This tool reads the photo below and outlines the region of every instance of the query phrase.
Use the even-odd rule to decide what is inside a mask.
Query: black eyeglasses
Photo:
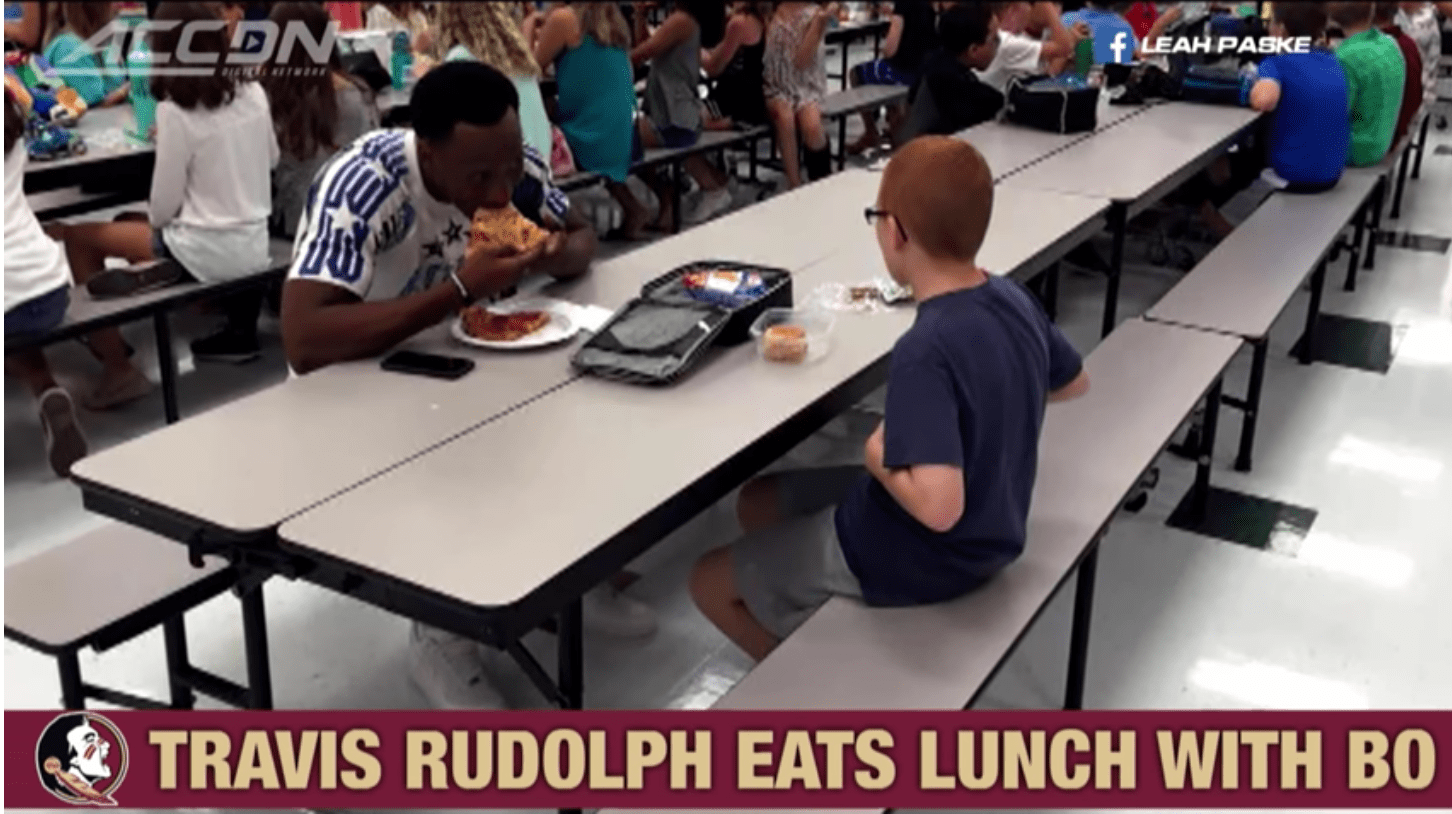
[[[864,215],[866,222],[870,225],[874,225],[877,219],[888,216],[892,213],[872,207],[868,207],[864,209]],[[908,236],[900,222],[894,219],[894,223],[904,242],[908,242]]]

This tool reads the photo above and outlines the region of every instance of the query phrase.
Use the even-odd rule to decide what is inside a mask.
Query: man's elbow
[[[1076,399],[1088,393],[1090,388],[1090,381],[1086,371],[1081,370],[1079,374],[1067,385],[1051,392],[1049,398],[1050,402],[1061,402]]]
[[[956,498],[939,496],[935,499],[931,499],[922,507],[917,518],[924,526],[937,533],[944,533],[954,528],[962,518],[964,511],[964,504],[961,493]]]

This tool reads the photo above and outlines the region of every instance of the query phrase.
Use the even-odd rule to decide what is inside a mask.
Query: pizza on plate
[[[471,245],[505,246],[524,253],[548,238],[549,232],[531,221],[511,204],[498,209],[481,209],[476,212],[471,225],[470,240]]]
[[[480,340],[492,342],[513,342],[535,333],[544,328],[550,321],[550,315],[543,311],[521,311],[504,314],[492,312],[481,306],[476,305],[465,309],[462,316],[464,330],[470,336]]]

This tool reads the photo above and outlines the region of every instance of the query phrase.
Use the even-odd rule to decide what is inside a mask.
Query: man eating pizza
[[[523,144],[516,91],[510,79],[482,63],[462,61],[442,64],[420,79],[411,97],[412,130],[382,129],[364,135],[333,158],[313,181],[283,292],[281,320],[283,345],[291,370],[303,375],[335,363],[376,357],[477,301],[512,288],[527,274],[546,274],[562,280],[586,273],[597,246],[593,229],[570,208],[568,198],[552,184],[548,160]],[[415,623],[410,642],[411,675],[432,704],[446,708],[498,708],[505,704],[488,679],[475,642]],[[655,618],[650,608],[604,585],[585,595],[586,626],[614,635],[641,636],[654,632]],[[471,241],[475,213],[515,210],[549,234],[520,246],[506,241]],[[533,233],[515,222],[511,234]]]

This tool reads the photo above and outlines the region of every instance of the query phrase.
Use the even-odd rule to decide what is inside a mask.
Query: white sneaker
[[[431,704],[438,709],[507,709],[507,703],[491,682],[479,655],[477,642],[415,622],[411,629],[409,647],[409,666],[412,679]]]
[[[733,201],[731,192],[728,187],[724,186],[719,189],[703,193],[698,203],[692,212],[690,222],[694,224],[699,224],[719,214],[729,208]]]
[[[656,614],[649,606],[624,594],[609,583],[600,585],[586,593],[582,599],[584,627],[588,630],[606,635],[623,638],[641,638],[651,636],[657,628]]]

